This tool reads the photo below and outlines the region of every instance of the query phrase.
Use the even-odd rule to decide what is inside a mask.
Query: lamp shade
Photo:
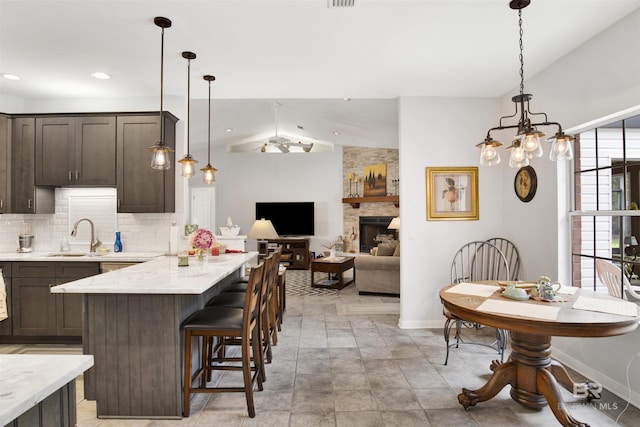
[[[624,239],[624,244],[630,246],[634,246],[638,245],[638,242],[635,236],[633,235],[629,236],[626,236]]]
[[[271,221],[270,220],[260,219],[261,220],[256,220],[246,235],[250,238],[258,240],[262,240],[275,239],[279,237]]]
[[[391,221],[388,227],[387,227],[388,229],[397,230],[400,228],[400,218],[398,217],[394,217]]]

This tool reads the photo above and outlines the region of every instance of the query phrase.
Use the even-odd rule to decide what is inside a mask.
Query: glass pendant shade
[[[182,165],[181,176],[189,178],[195,175],[195,170],[194,166],[197,162],[190,154],[186,154],[182,159],[177,162]]]
[[[514,168],[520,168],[529,165],[529,160],[527,156],[526,152],[520,145],[518,140],[518,145],[513,144],[509,163],[509,167]]]
[[[521,140],[522,141],[521,145],[527,154],[527,158],[538,158],[542,157],[543,153],[542,147],[540,142],[540,138],[544,137],[544,133],[535,131],[531,131],[524,134]]]
[[[170,153],[174,151],[174,150],[159,142],[155,145],[148,148],[152,153],[151,168],[158,170],[167,170],[171,168]]]
[[[218,170],[209,164],[205,167],[200,169],[203,173],[203,182],[206,184],[211,184],[216,181],[215,180],[215,172]]]
[[[501,160],[500,155],[495,145],[491,144],[483,144],[483,145],[480,157],[480,165],[485,166],[490,166],[499,164]]]
[[[549,139],[552,143],[550,154],[550,160],[554,161],[561,160],[569,160],[573,158],[571,142],[574,138],[563,133],[557,133],[554,137]]]

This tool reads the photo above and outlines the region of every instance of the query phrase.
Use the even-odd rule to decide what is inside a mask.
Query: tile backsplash
[[[72,251],[88,251],[90,236],[90,228],[87,222],[80,222],[76,238],[69,235],[76,220],[89,217],[94,223],[96,237],[100,239],[106,247],[112,250],[116,230],[121,231],[124,252],[168,252],[171,223],[177,223],[179,227],[183,226],[176,213],[151,214],[117,214],[116,209],[116,190],[112,188],[55,188],[55,214],[0,214],[0,252],[12,252],[17,250],[21,223],[26,222],[31,224],[34,237],[33,252],[52,252],[59,251],[62,242],[66,239],[69,243]]]

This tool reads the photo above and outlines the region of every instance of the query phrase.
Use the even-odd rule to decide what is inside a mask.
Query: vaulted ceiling
[[[515,89],[519,83],[517,12],[509,8],[507,0],[356,0],[353,8],[327,7],[331,0],[169,0],[109,0],[0,0],[0,72],[20,75],[21,81],[0,80],[0,95],[24,98],[26,106],[38,104],[33,100],[69,98],[149,98],[149,110],[158,109],[161,29],[152,22],[156,15],[172,19],[172,27],[165,30],[164,95],[186,97],[187,62],[180,52],[193,51],[198,57],[191,62],[192,142],[206,140],[207,83],[201,79],[205,73],[217,76],[212,84],[214,143],[248,142],[274,133],[273,101],[281,102],[279,131],[339,144],[385,146],[397,146],[397,110],[395,98],[405,96],[499,97]],[[534,0],[523,10],[525,73],[528,78],[639,7],[640,0]],[[110,80],[97,80],[89,75],[97,70],[111,74]]]

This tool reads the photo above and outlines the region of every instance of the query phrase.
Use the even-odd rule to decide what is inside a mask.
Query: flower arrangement
[[[210,230],[203,228],[199,228],[191,233],[188,238],[189,245],[196,251],[199,260],[203,260],[204,256],[204,252],[210,249],[214,245],[215,241],[213,235]]]

